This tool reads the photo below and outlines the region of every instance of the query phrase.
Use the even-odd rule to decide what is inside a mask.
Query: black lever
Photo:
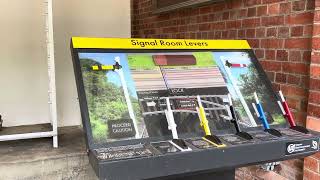
[[[228,94],[229,102],[229,106],[232,117],[232,120],[231,121],[234,125],[237,132],[236,131],[236,135],[243,138],[247,140],[252,140],[253,138],[249,133],[242,131],[241,130],[239,126],[238,119],[236,114],[235,109],[233,106],[232,99],[231,100],[231,96],[232,95]]]

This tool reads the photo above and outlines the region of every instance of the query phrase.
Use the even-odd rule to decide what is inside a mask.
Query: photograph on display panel
[[[225,106],[228,92],[224,79],[210,52],[178,52],[175,53],[79,53],[79,57],[88,107],[93,138],[95,143],[134,138],[140,138],[164,136],[170,135],[167,118],[165,112],[168,108],[172,109],[174,119],[177,126],[177,130],[179,134],[190,133],[194,133],[200,136],[204,133],[200,127],[200,122],[196,108],[198,105],[197,96],[200,96],[203,106],[208,109],[207,115],[211,129],[227,129],[231,127],[227,110]]]
[[[272,93],[262,82],[258,69],[252,61],[252,57],[246,52],[177,52],[155,53],[110,53],[106,52],[100,53],[79,53],[79,57],[87,102],[94,144],[120,140],[140,138],[168,136],[172,133],[168,128],[168,118],[165,110],[172,109],[173,119],[177,126],[177,134],[193,134],[198,137],[203,135],[197,110],[199,103],[197,99],[198,95],[205,109],[210,128],[214,130],[234,130],[230,120],[230,114],[227,107],[228,103],[228,93],[230,93],[234,102],[240,126],[244,128],[261,126],[252,106],[254,91],[258,94],[266,111],[269,123],[274,125],[286,123]]]
[[[259,70],[254,62],[254,60],[248,52],[213,52],[214,56],[222,74],[223,74],[228,87],[228,90],[234,99],[235,104],[242,120],[241,123],[244,127],[254,127],[261,124],[261,122],[257,121],[257,115],[252,104],[255,103],[254,96],[255,92],[259,98],[261,102],[260,102],[264,108],[267,119],[270,125],[282,125],[286,123],[286,121],[277,103],[277,100],[272,90],[267,87],[265,82],[267,77],[264,77]]]

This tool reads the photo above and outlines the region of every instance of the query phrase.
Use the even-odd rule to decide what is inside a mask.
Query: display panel
[[[93,142],[98,144],[120,140],[154,137],[167,137],[171,135],[169,118],[175,122],[178,135],[203,136],[204,132],[200,126],[199,114],[197,110],[199,106],[198,96],[205,110],[210,129],[214,131],[234,132],[234,127],[230,121],[230,113],[227,108],[229,91],[232,96],[241,128],[261,126],[253,108],[253,93],[257,92],[266,113],[270,124],[286,124],[278,106],[274,95],[270,88],[266,87],[265,83],[255,59],[249,51],[234,51],[176,52],[144,52],[116,53],[107,50],[102,52],[88,52],[84,50],[78,53],[91,126]],[[168,116],[168,108],[173,116]]]
[[[230,175],[233,179],[235,169],[229,169],[242,166],[295,158],[302,158],[319,151],[319,134],[296,125],[288,104],[281,91],[276,94],[272,89],[271,84],[247,42],[243,40],[195,40],[173,39],[132,39],[110,38],[92,38],[74,37],[71,44],[75,76],[79,98],[79,102],[87,145],[89,160],[98,177],[102,179],[164,179],[181,177],[185,179],[201,179],[203,172],[215,172],[203,175],[213,178],[222,179],[215,171]]]

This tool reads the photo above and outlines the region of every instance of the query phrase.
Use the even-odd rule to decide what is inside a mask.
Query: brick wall
[[[216,3],[196,8],[188,8],[158,15],[152,14],[152,7],[151,0],[133,0],[132,3],[133,8],[132,13],[132,36],[143,38],[175,38],[198,39],[247,39],[252,47],[273,84],[275,90],[281,89],[287,98],[290,107],[298,124],[305,127],[307,119],[307,127],[320,130],[320,30],[320,0],[227,0],[224,2]],[[264,177],[264,179],[276,178],[295,179],[302,179],[304,173],[306,179],[311,179],[319,176],[319,155],[305,159],[305,169],[303,172],[303,160],[293,160],[284,162],[273,172],[264,172],[255,167],[242,168],[237,171],[237,175],[238,179],[245,179],[257,177]]]
[[[320,0],[316,0],[315,2],[314,21],[313,30],[312,47],[311,45],[312,51],[311,57],[310,72],[310,78],[309,95],[308,104],[307,119],[306,126],[309,128],[320,132]],[[304,175],[305,179],[320,179],[320,153],[316,154],[316,155],[305,158],[304,163]]]

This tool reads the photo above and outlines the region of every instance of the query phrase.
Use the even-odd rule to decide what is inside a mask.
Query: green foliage
[[[95,114],[90,113],[90,119],[93,136],[94,141],[97,142],[102,142],[106,139],[108,131],[108,127],[105,123],[98,119],[100,118],[94,115]]]
[[[156,67],[153,60],[151,55],[143,55],[131,54],[133,55],[128,55],[128,63],[130,67],[130,68],[137,69],[147,69],[151,70],[156,68]]]
[[[196,66],[201,67],[207,67],[216,65],[216,61],[215,63],[212,52],[194,52],[193,54],[196,59],[197,63]]]
[[[116,120],[124,118],[129,118],[129,115],[126,102],[123,93],[123,89],[120,87],[118,87],[112,83],[109,83],[106,75],[107,71],[92,71],[91,69],[93,65],[99,65],[99,63],[91,59],[81,59],[80,62],[81,62],[83,81],[85,89],[86,96],[90,119],[91,126],[94,142],[102,142],[107,140],[108,132],[107,121],[112,120]],[[136,113],[136,118],[141,120],[141,113],[139,104],[137,99],[131,97],[132,104]]]
[[[286,120],[284,119],[282,114],[272,114],[272,117],[274,121],[273,124],[282,124],[286,123]]]
[[[245,98],[247,99],[245,100],[254,100],[253,93],[256,92],[257,92],[258,95],[263,94],[263,93],[265,90],[265,85],[261,83],[259,77],[258,78],[258,73],[255,69],[253,65],[254,64],[250,64],[248,68],[248,73],[240,75],[240,79],[239,84],[240,84],[241,92],[244,94],[246,94]],[[264,98],[259,101],[263,101],[265,100]]]

